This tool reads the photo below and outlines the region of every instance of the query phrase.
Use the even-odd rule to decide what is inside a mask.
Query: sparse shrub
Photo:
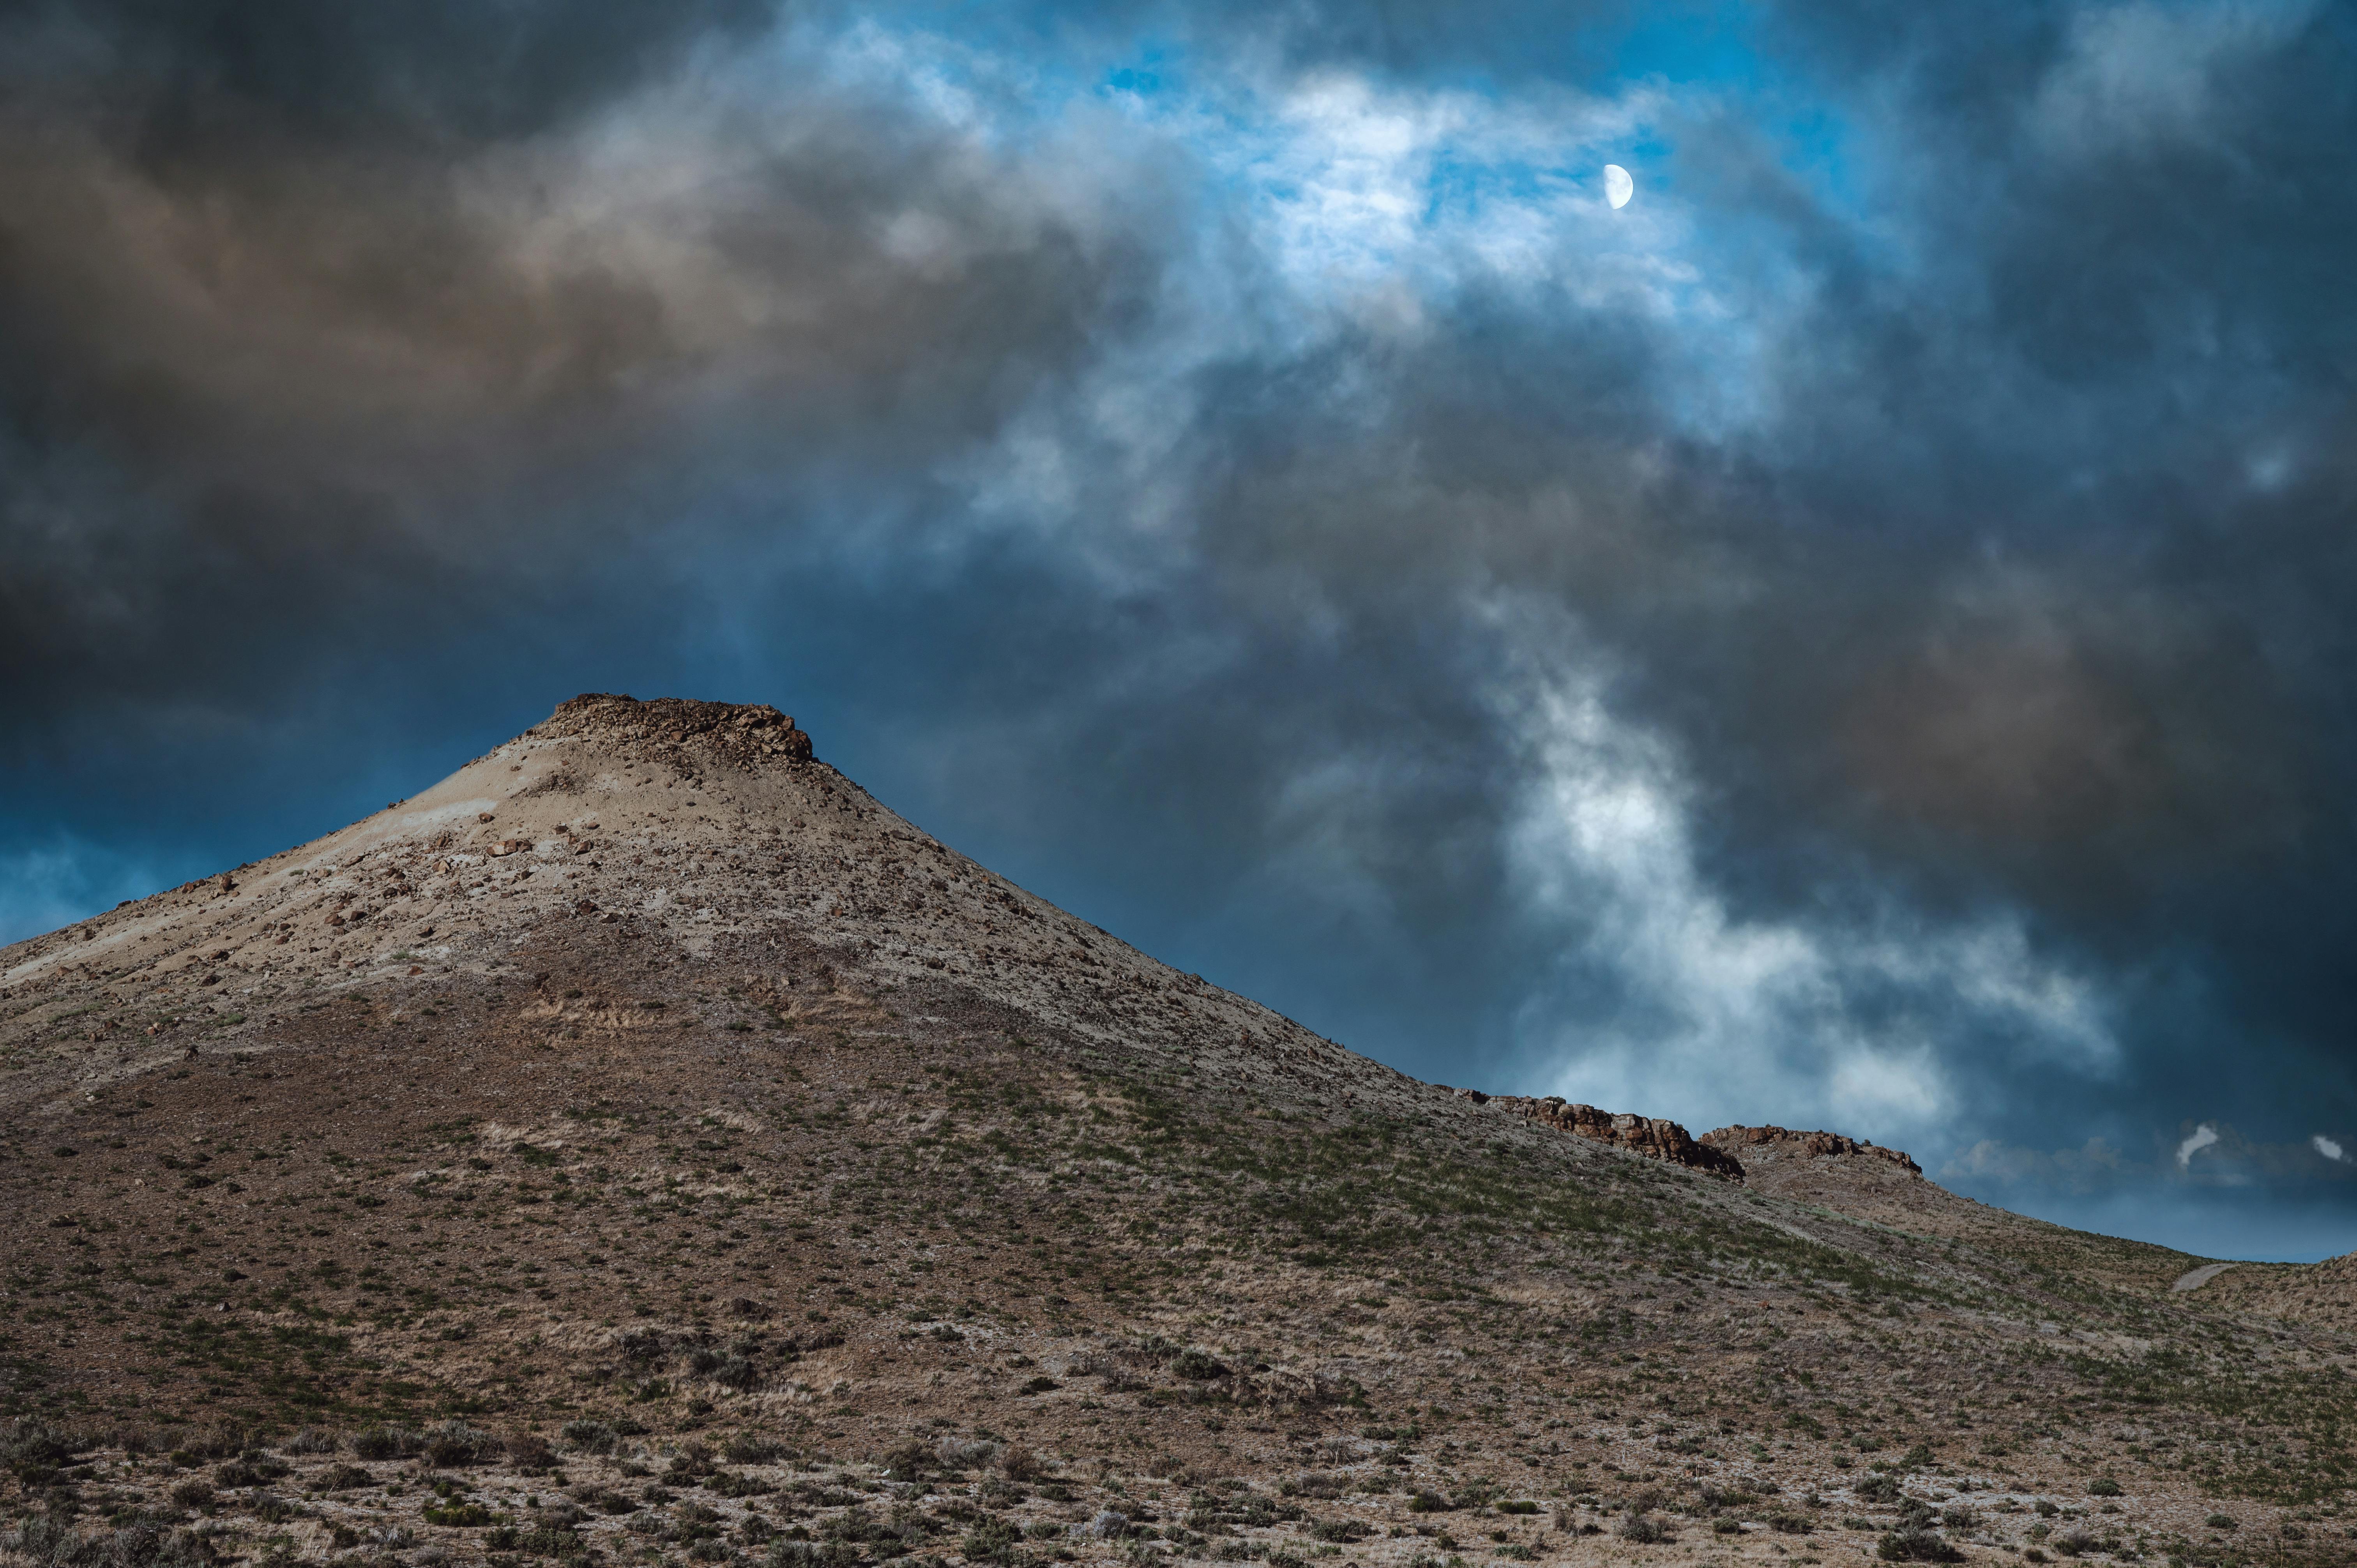
[[[610,1427],[597,1420],[576,1419],[565,1423],[560,1429],[559,1437],[576,1452],[600,1455],[611,1454],[616,1447],[617,1434]]]
[[[739,1432],[723,1446],[723,1456],[732,1463],[749,1465],[767,1464],[775,1460],[785,1452],[784,1444],[757,1434]]]
[[[1632,1509],[1622,1520],[1616,1531],[1621,1539],[1639,1544],[1652,1544],[1665,1542],[1674,1538],[1666,1523],[1647,1513]]]
[[[1721,1517],[1714,1520],[1712,1527],[1714,1533],[1725,1535],[1735,1535],[1742,1533],[1742,1525],[1732,1518]]]
[[[912,1440],[897,1446],[883,1455],[880,1464],[885,1478],[906,1483],[920,1479],[934,1463],[935,1449],[921,1441]]]
[[[264,1486],[288,1471],[286,1466],[256,1455],[245,1459],[226,1459],[212,1469],[212,1483],[216,1486]]]
[[[1206,1380],[1224,1376],[1230,1369],[1214,1356],[1199,1348],[1189,1348],[1180,1353],[1169,1362],[1169,1369],[1175,1376],[1194,1380]]]
[[[2111,1498],[2121,1496],[2123,1489],[2117,1480],[2110,1477],[2099,1477],[2089,1483],[2087,1489],[2089,1495],[2093,1497]]]
[[[732,1353],[721,1359],[717,1364],[706,1373],[712,1381],[740,1392],[749,1391],[758,1387],[760,1380],[758,1368],[749,1358],[742,1354]]]
[[[860,1549],[854,1543],[838,1540],[813,1542],[780,1540],[772,1542],[768,1561],[770,1568],[853,1568],[862,1561]]]
[[[215,1460],[234,1456],[249,1446],[244,1428],[232,1424],[215,1424],[194,1434],[179,1446],[198,1459]]]
[[[2096,1538],[2084,1530],[2073,1529],[2051,1539],[2048,1543],[2056,1552],[2066,1557],[2076,1558],[2099,1549],[2101,1544]]]
[[[2040,1498],[2033,1504],[2034,1511],[2042,1518],[2053,1518],[2060,1512],[2059,1506],[2050,1499]]]
[[[363,1429],[353,1434],[351,1441],[352,1453],[360,1459],[377,1462],[409,1457],[420,1452],[425,1440],[421,1434],[409,1428],[381,1424]]]
[[[944,1434],[936,1445],[934,1456],[942,1467],[953,1470],[971,1469],[989,1463],[1000,1451],[1000,1445],[994,1442],[980,1439],[963,1440],[952,1434]]]
[[[1014,1525],[999,1518],[986,1518],[963,1533],[961,1542],[962,1552],[969,1562],[1007,1563],[1014,1561],[1021,1537]]]
[[[1936,1531],[1919,1526],[1910,1525],[1884,1535],[1877,1546],[1877,1556],[1886,1562],[1953,1563],[1963,1561],[1964,1555]]]
[[[1976,1528],[1980,1522],[1980,1518],[1975,1510],[1966,1506],[1955,1505],[1943,1509],[1940,1515],[1940,1522],[1950,1530],[1967,1530]]]
[[[207,1508],[214,1501],[216,1494],[211,1483],[200,1478],[190,1478],[178,1482],[168,1492],[169,1499],[178,1507],[191,1509]]]
[[[319,1477],[317,1484],[324,1489],[328,1491],[351,1490],[373,1485],[373,1478],[369,1471],[358,1466],[347,1464],[339,1464],[328,1469]]]
[[[1412,1495],[1409,1504],[1409,1511],[1415,1513],[1431,1513],[1451,1511],[1455,1505],[1439,1494],[1425,1489],[1419,1489]]]
[[[669,1342],[660,1331],[649,1327],[624,1331],[614,1343],[625,1359],[644,1364],[651,1364],[662,1360],[669,1349]]]
[[[463,1467],[486,1462],[500,1453],[504,1445],[490,1433],[453,1418],[428,1431],[419,1451],[430,1465],[438,1467]]]
[[[1900,1464],[1906,1469],[1911,1471],[1929,1467],[1936,1463],[1936,1456],[1927,1444],[1919,1442],[1910,1447],[1902,1457]]]
[[[1130,1529],[1130,1521],[1126,1516],[1115,1509],[1107,1509],[1099,1511],[1085,1526],[1075,1527],[1090,1537],[1098,1540],[1117,1540],[1126,1535]]]
[[[551,1467],[554,1462],[554,1449],[546,1439],[531,1433],[515,1433],[505,1437],[503,1444],[508,1461],[518,1470],[527,1473],[535,1473]]]
[[[57,1516],[35,1516],[15,1530],[0,1533],[0,1561],[43,1563],[52,1568],[206,1568],[216,1561],[209,1542],[187,1530],[167,1530],[144,1515],[110,1531],[93,1536],[78,1536]]]
[[[46,1484],[57,1470],[70,1463],[81,1447],[62,1431],[38,1420],[21,1420],[12,1423],[5,1437],[0,1437],[0,1461],[29,1487]]]
[[[1896,1502],[1901,1495],[1900,1484],[1896,1478],[1887,1474],[1874,1474],[1861,1479],[1855,1487],[1856,1494],[1865,1500],[1888,1504]]]
[[[2230,1531],[2239,1529],[2238,1521],[2230,1516],[2220,1513],[2211,1513],[2204,1521],[2207,1527],[2212,1530]]]
[[[339,1444],[336,1434],[324,1428],[307,1426],[300,1429],[282,1445],[284,1452],[296,1455],[321,1455],[336,1452]]]
[[[1024,1483],[1034,1481],[1042,1474],[1043,1467],[1035,1452],[1026,1444],[1017,1442],[1009,1444],[998,1456],[997,1463],[1001,1474],[1010,1482]]]

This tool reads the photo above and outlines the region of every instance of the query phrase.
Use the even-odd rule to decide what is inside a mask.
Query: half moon
[[[1626,168],[1617,165],[1607,165],[1603,170],[1606,194],[1609,206],[1616,209],[1622,208],[1630,201],[1633,194],[1633,181]]]

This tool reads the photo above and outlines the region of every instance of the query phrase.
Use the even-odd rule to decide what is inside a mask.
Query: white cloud
[[[1669,744],[1613,714],[1599,669],[1558,665],[1529,671],[1524,685],[1501,698],[1533,749],[1535,779],[1510,828],[1509,858],[1522,902],[1562,934],[1562,983],[1523,1004],[1517,1031],[1551,1090],[1612,1108],[1674,1116],[1695,1126],[1770,1119],[1824,1124],[1886,1140],[1934,1129],[1959,1101],[1957,1054],[1972,1037],[2006,1037],[2043,1062],[2100,1077],[2119,1054],[2098,999],[2085,981],[2038,956],[2018,921],[2003,915],[1938,925],[1887,910],[1862,921],[1749,916],[1738,911],[1700,866],[1694,822],[1703,806]]]
[[[2219,1135],[2213,1124],[2202,1123],[2180,1142],[2176,1152],[2176,1161],[2180,1170],[2190,1169],[2190,1164],[2193,1155],[2219,1142]]]
[[[2343,1147],[2340,1143],[2319,1133],[2312,1136],[2310,1143],[2317,1152],[2327,1159],[2342,1163],[2345,1158]]]

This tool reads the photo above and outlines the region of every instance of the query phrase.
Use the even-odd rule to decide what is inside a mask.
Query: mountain
[[[15,1526],[0,1551],[46,1563],[677,1561],[841,1567],[888,1560],[1373,1563],[2128,1559],[2346,1562],[2345,1330],[2169,1286],[2203,1260],[2026,1220],[1944,1193],[1902,1155],[1836,1135],[1737,1126],[1701,1136],[1638,1114],[1422,1084],[1124,944],[942,846],[824,763],[793,720],[770,707],[588,695],[419,795],[330,836],[0,951],[0,1202],[13,1220],[0,1316],[0,1452]]]

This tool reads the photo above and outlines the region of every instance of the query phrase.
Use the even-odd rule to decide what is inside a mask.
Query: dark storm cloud
[[[802,681],[827,691],[912,800],[1109,906],[1144,886],[1123,928],[1227,960],[1227,977],[1432,1076],[1693,1095],[1688,1114],[1868,1117],[1975,1156],[1956,1179],[2094,1193],[2174,1168],[2142,1151],[2190,1117],[2247,1128],[2254,1189],[2320,1182],[2304,1119],[2357,1124],[2348,1039],[2351,548],[2357,37],[2336,6],[2034,7],[1459,7],[1444,26],[1394,6],[885,12],[607,5],[397,7],[15,5],[0,24],[0,725],[47,779],[161,713],[232,732],[349,696],[515,682],[520,715],[481,696],[489,734],[577,687],[649,680]],[[1579,190],[1607,150],[1639,170],[1641,201],[1611,220]]]
[[[780,12],[775,0],[606,0],[595,5],[530,0],[479,5],[436,0],[361,7],[274,0],[240,3],[170,0],[13,0],[0,14],[10,45],[9,75],[18,93],[49,93],[125,121],[143,154],[171,166],[235,155],[240,141],[291,135],[359,146],[450,147],[537,133],[594,109],[675,66],[694,48],[752,40]]]
[[[757,8],[551,5],[367,11],[304,6],[45,11],[7,29],[6,71],[25,89],[0,118],[0,526],[7,558],[0,656],[15,724],[100,698],[142,702],[180,688],[232,707],[279,682],[285,654],[329,634],[425,642],[424,629],[558,602],[601,562],[700,499],[685,472],[758,444],[767,475],[817,487],[987,434],[1036,380],[1070,362],[1155,268],[1129,234],[1083,232],[1031,182],[882,94],[823,83],[791,57],[759,82],[682,81],[686,58],[749,38]],[[596,117],[636,102],[656,146],[598,144]],[[705,161],[679,189],[665,158]]]

